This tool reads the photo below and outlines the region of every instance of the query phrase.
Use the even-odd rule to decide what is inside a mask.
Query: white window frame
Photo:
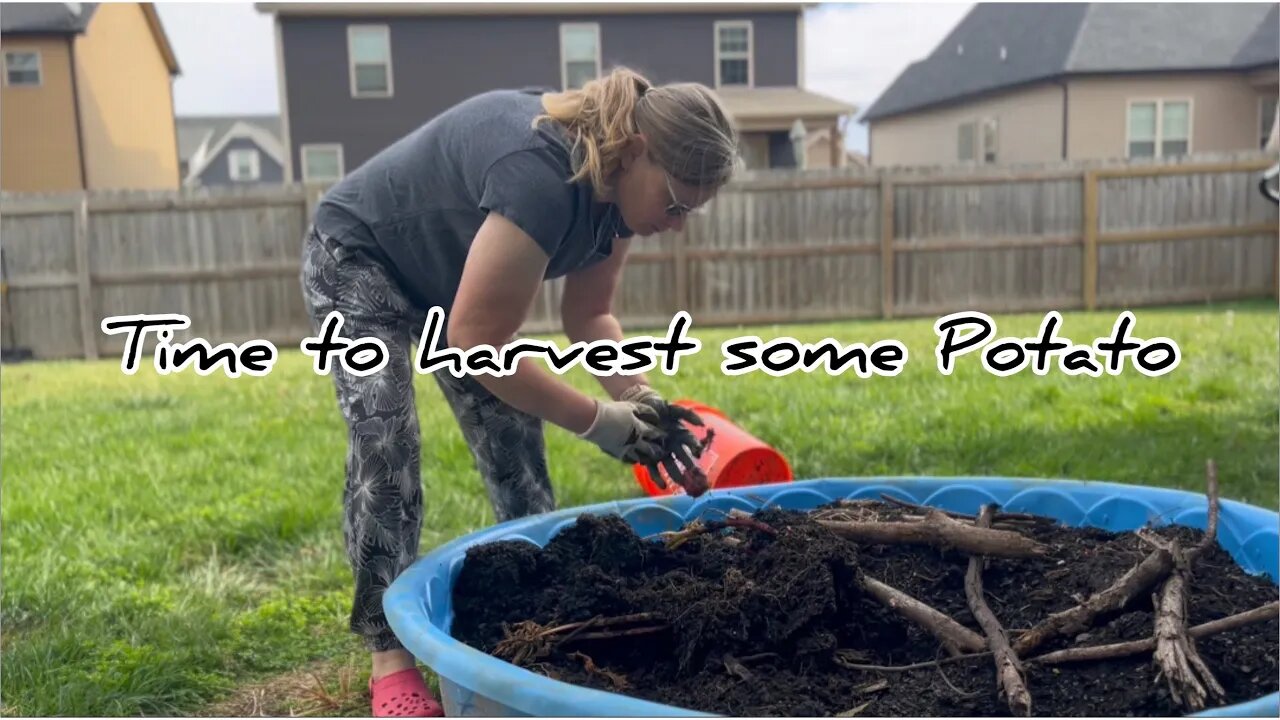
[[[977,119],[977,126],[975,148],[977,152],[975,160],[978,164],[989,165],[999,164],[1000,132],[1000,118],[991,114]],[[986,128],[989,124],[994,127],[994,136],[993,149],[987,146]],[[987,156],[990,151],[994,151],[994,157],[988,161]]]
[[[350,89],[352,99],[379,99],[390,98],[394,96],[394,75],[392,63],[392,52],[390,26],[385,24],[350,24],[347,28],[347,51]],[[354,37],[357,31],[367,30],[381,30],[386,38],[387,55],[386,62],[387,88],[386,92],[360,92],[357,86],[356,64],[354,54]]]
[[[4,51],[4,85],[10,87],[35,88],[43,86],[43,68],[42,53],[37,49],[18,49]],[[36,72],[37,76],[35,83],[27,83],[11,84],[9,74],[9,55],[25,54],[34,55],[36,59]]]
[[[300,172],[303,183],[320,182],[332,182],[343,177],[345,173],[345,165],[343,153],[343,146],[339,143],[312,143],[300,145]],[[309,177],[307,171],[308,166],[306,154],[310,151],[330,151],[336,151],[338,171],[337,177],[332,179],[327,178],[317,179]]]
[[[714,60],[715,64],[714,73],[716,89],[722,87],[721,64],[721,59],[746,59],[748,71],[746,86],[732,85],[724,87],[741,87],[754,88],[754,41],[753,20],[721,20],[713,23]],[[724,56],[721,51],[721,29],[732,29],[734,28],[745,28],[747,32],[747,50],[743,52],[734,52]]]
[[[1001,124],[999,115],[974,115],[961,118],[956,127],[956,162],[977,165],[989,165],[1000,164],[1000,128]],[[972,125],[974,129],[973,138],[973,157],[968,160],[960,159],[959,134],[960,129],[967,125]],[[995,158],[990,161],[986,159],[988,151],[993,148],[987,147],[985,128],[989,122],[995,129],[995,140],[994,144]]]
[[[1194,102],[1192,96],[1176,96],[1174,97],[1135,97],[1127,98],[1126,111],[1124,118],[1125,134],[1124,158],[1131,158],[1131,133],[1130,122],[1132,107],[1136,104],[1154,103],[1156,107],[1155,123],[1154,150],[1153,158],[1163,158],[1163,116],[1165,104],[1174,103],[1187,103],[1187,148],[1185,154],[1190,156],[1194,151],[1193,139],[1194,135]]]
[[[260,152],[253,148],[234,148],[227,151],[228,162],[228,171],[230,179],[234,182],[252,182],[257,181],[261,178]],[[248,154],[250,168],[248,177],[236,177],[236,170],[237,166],[236,157]]]
[[[982,123],[980,118],[974,117],[965,117],[960,120],[956,127],[956,162],[968,164],[979,164],[982,153]],[[960,156],[960,132],[967,126],[973,126],[973,131],[971,148],[973,156],[966,160]]]
[[[568,77],[567,68],[568,62],[565,50],[565,39],[568,31],[576,29],[590,29],[594,31],[596,52],[595,63],[595,77],[599,78],[602,74],[602,60],[603,50],[601,37],[600,24],[593,22],[573,22],[569,23],[561,23],[559,27],[559,42],[561,85],[562,90],[568,90]]]
[[[1257,117],[1259,134],[1258,135],[1259,142],[1258,149],[1263,149],[1270,138],[1272,130],[1272,125],[1263,126],[1263,119],[1266,109],[1269,105],[1274,108],[1276,115],[1272,117],[1280,116],[1280,96],[1271,96],[1263,95],[1258,98],[1258,113]]]

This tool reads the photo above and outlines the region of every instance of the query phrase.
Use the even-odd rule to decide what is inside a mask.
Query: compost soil
[[[641,538],[620,517],[583,515],[541,549],[524,541],[501,541],[471,548],[455,585],[453,637],[490,654],[517,623],[531,621],[545,628],[603,617],[648,613],[663,629],[645,634],[600,638],[601,627],[518,660],[522,667],[561,681],[694,710],[734,716],[1008,716],[1011,710],[999,693],[990,656],[905,671],[857,670],[847,664],[898,666],[945,658],[937,639],[858,590],[859,570],[928,604],[981,634],[968,608],[964,588],[967,554],[923,546],[862,544],[835,535],[806,513],[767,508],[753,516],[778,531],[777,535],[736,527],[695,537],[670,550],[660,541]],[[982,575],[987,603],[1011,636],[1107,587],[1151,551],[1136,535],[1044,524],[1020,531],[1052,548],[1046,557],[1031,559],[988,559]],[[1026,668],[1034,716],[1164,716],[1184,714],[1157,678],[1150,652],[1117,659]],[[1278,690],[1278,625],[1275,619],[1195,641],[1200,653],[1227,692],[1227,703],[1247,701]],[[1188,611],[1191,626],[1257,607],[1277,599],[1277,588],[1265,577],[1248,575],[1215,543],[1194,565]],[[1151,637],[1153,620],[1150,592],[1122,611],[1103,616],[1089,632],[1045,643],[1035,654],[1076,646],[1105,644]],[[1202,537],[1200,530],[1166,526],[1154,532],[1189,547]],[[908,512],[895,506],[868,501],[863,508],[888,521]]]

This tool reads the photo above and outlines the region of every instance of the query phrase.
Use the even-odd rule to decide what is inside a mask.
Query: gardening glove
[[[639,383],[623,392],[620,400],[638,403],[655,411],[659,419],[658,426],[663,430],[661,462],[669,477],[679,482],[685,475],[676,464],[677,459],[691,473],[697,472],[694,458],[701,457],[702,445],[681,421],[685,421],[697,426],[705,425],[699,416],[691,410],[668,402],[654,389]],[[658,462],[645,463],[651,478],[665,490],[666,485],[658,471]]]
[[[607,454],[628,463],[653,463],[661,457],[663,433],[659,425],[659,416],[653,408],[640,403],[627,401],[602,402],[597,400],[596,415],[591,427],[577,436],[596,445]]]

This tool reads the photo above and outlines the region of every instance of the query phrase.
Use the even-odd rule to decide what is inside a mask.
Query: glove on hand
[[[702,446],[689,429],[683,425],[682,420],[697,426],[704,426],[703,422],[697,414],[687,408],[669,403],[656,391],[646,385],[636,385],[625,391],[620,398],[625,401],[638,403],[654,411],[658,418],[657,426],[662,430],[661,445],[661,462],[670,477],[690,491],[696,487],[705,491],[705,479],[693,460],[701,456]],[[665,489],[666,485],[658,471],[658,462],[647,462],[646,466],[653,481]],[[676,464],[677,459],[686,469],[683,473]]]
[[[661,458],[663,433],[660,427],[660,416],[651,406],[626,400],[613,402],[597,402],[596,416],[591,426],[578,436],[595,444],[608,455],[628,463],[652,463]]]

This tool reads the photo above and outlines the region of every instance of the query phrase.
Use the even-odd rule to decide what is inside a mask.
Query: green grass
[[[308,358],[294,350],[266,378],[155,374],[148,364],[134,377],[121,374],[118,360],[4,366],[3,375],[3,679],[3,713],[15,715],[193,714],[247,683],[319,661],[368,663],[345,628],[350,579],[342,549],[340,504],[346,437],[329,378],[313,374]],[[1182,364],[1168,376],[1148,378],[1131,369],[1114,378],[1021,375],[1000,379],[983,371],[975,354],[962,357],[952,377],[936,371],[932,319],[715,330],[692,328],[704,347],[673,376],[649,375],[668,397],[688,396],[724,410],[735,422],[785,453],[798,476],[893,474],[987,474],[1095,479],[1201,490],[1206,457],[1216,459],[1225,497],[1277,507],[1277,315],[1273,302],[1138,311],[1134,336],[1169,336],[1182,347]],[[453,420],[431,377],[417,380],[427,502],[423,549],[493,522],[484,490]],[[723,376],[719,371],[721,341],[746,334],[848,343],[898,339],[908,346],[911,358],[900,376],[859,379],[854,373]],[[555,427],[548,430],[549,461],[561,507],[640,495],[629,469]],[[1059,334],[1084,344],[1109,333],[1116,312],[1068,313]],[[999,335],[1033,336],[1042,315],[997,316]],[[582,390],[598,386],[580,369],[564,376]]]

